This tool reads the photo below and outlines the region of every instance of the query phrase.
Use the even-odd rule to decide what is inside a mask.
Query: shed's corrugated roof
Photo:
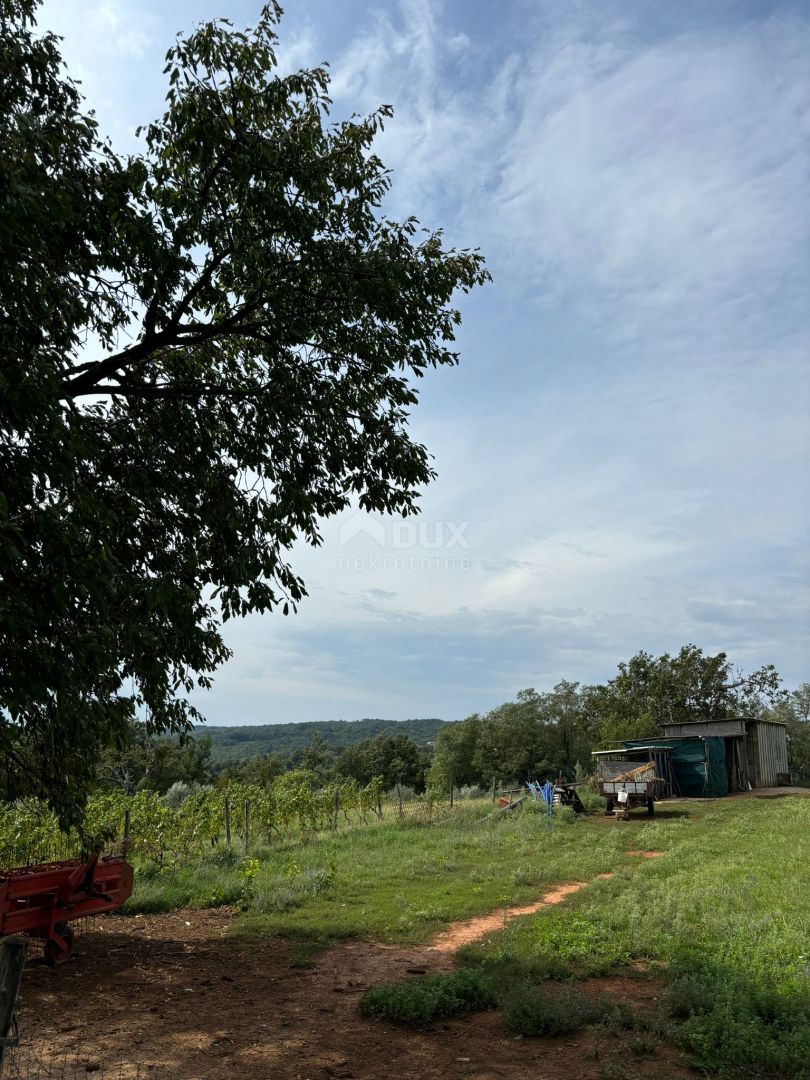
[[[666,751],[671,752],[673,748],[671,745],[662,745],[650,743],[642,746],[636,745],[629,747],[621,747],[611,750],[591,751],[592,756],[597,756],[611,754],[630,754],[636,750],[647,750]]]

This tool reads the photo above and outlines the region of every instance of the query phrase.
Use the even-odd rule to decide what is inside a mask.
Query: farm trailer
[[[670,758],[672,750],[668,747],[652,746],[641,748],[625,748],[592,752],[595,759],[599,793],[606,799],[606,814],[615,814],[620,818],[626,818],[630,810],[638,806],[645,806],[649,816],[653,816],[655,802],[670,797],[675,789],[675,780]]]
[[[64,962],[72,951],[73,935],[70,921],[115,910],[131,895],[133,883],[133,868],[121,855],[108,855],[101,858],[95,853],[87,858],[33,865],[0,871],[0,937],[19,934],[45,940],[45,960],[52,966]]]

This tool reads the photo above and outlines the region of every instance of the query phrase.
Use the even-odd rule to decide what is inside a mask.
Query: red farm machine
[[[21,935],[45,940],[44,953],[47,964],[53,966],[66,961],[72,949],[73,933],[70,923],[77,919],[115,910],[132,894],[133,869],[123,856],[93,854],[86,858],[32,865],[0,871],[0,936]]]

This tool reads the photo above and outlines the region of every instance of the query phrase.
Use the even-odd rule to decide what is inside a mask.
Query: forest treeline
[[[358,720],[321,721],[210,727],[196,725],[194,732],[197,738],[210,738],[213,767],[217,770],[243,762],[253,757],[277,754],[285,762],[295,760],[318,736],[335,751],[363,742],[383,733],[408,735],[419,746],[433,742],[444,721],[434,718],[412,719],[397,721],[379,718],[365,718]]]
[[[810,780],[810,682],[787,692],[772,664],[747,674],[734,668],[725,654],[707,655],[694,645],[687,645],[676,655],[653,656],[643,651],[618,666],[617,675],[603,684],[585,686],[563,679],[549,691],[521,690],[513,701],[455,723],[422,720],[424,731],[403,730],[406,725],[379,721],[358,722],[383,726],[369,737],[349,743],[351,725],[303,725],[311,739],[287,751],[258,754],[222,767],[213,756],[211,736],[199,734],[185,742],[151,738],[136,724],[126,748],[106,756],[101,768],[102,784],[130,792],[148,789],[164,793],[179,782],[189,787],[238,782],[266,785],[285,772],[304,769],[316,784],[347,778],[364,786],[380,776],[387,789],[397,784],[416,790],[473,787],[558,776],[582,777],[591,771],[591,752],[626,739],[660,735],[662,723],[758,716],[780,720],[787,725],[791,768],[797,779]],[[329,738],[335,728],[344,745],[335,745]],[[250,728],[230,729],[249,734]]]

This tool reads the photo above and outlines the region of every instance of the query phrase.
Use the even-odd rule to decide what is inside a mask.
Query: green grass
[[[802,1077],[810,1075],[810,799],[787,799],[776,802],[748,800],[718,801],[695,808],[693,820],[660,821],[633,827],[625,836],[636,848],[664,850],[665,857],[654,860],[620,860],[614,879],[593,884],[561,906],[536,917],[516,920],[493,938],[463,950],[461,962],[494,978],[521,977],[530,980],[604,974],[640,959],[657,966],[669,983],[664,1004],[676,1041],[713,1075]]]
[[[479,986],[488,986],[504,1010],[507,1025],[520,1035],[581,1021],[586,1014],[547,979],[568,980],[624,970],[634,961],[644,961],[667,982],[659,1021],[680,1046],[712,1076],[810,1078],[810,799],[787,798],[779,800],[735,800],[671,805],[651,822],[639,817],[623,824],[598,816],[573,823],[558,818],[550,829],[544,817],[529,810],[482,821],[492,804],[465,805],[444,822],[428,827],[388,824],[318,836],[308,844],[259,850],[257,872],[247,881],[242,863],[139,872],[129,910],[165,910],[172,906],[243,901],[247,909],[231,930],[241,940],[280,934],[298,941],[304,965],[315,948],[348,936],[406,944],[425,941],[451,921],[534,900],[560,881],[590,881],[590,885],[558,906],[510,922],[504,930],[462,951],[458,960]],[[386,990],[377,1015],[428,1015],[439,984],[411,983]],[[629,849],[658,849],[665,853],[661,859],[645,860],[626,855]],[[607,870],[615,874],[609,881],[596,878]]]
[[[159,870],[153,865],[136,869],[135,890],[125,910],[130,913],[238,902],[247,892],[247,910],[232,932],[242,939],[280,934],[326,941],[354,937],[404,943],[423,941],[451,921],[487,912],[495,907],[529,902],[562,880],[584,880],[612,868],[621,855],[623,839],[614,829],[558,822],[550,830],[542,814],[514,813],[483,821],[492,804],[484,800],[457,808],[444,822],[427,827],[395,822],[319,835],[307,844],[286,844],[250,852],[260,865],[246,891],[243,860],[217,865],[214,861]]]
[[[251,937],[277,934],[331,940],[353,937],[401,943],[423,942],[451,921],[484,913],[499,906],[527,903],[561,880],[583,880],[609,869],[620,856],[621,840],[614,832],[581,829],[576,825],[559,825],[549,830],[543,817],[523,813],[481,823],[482,808],[463,808],[443,823],[429,827],[401,827],[395,824],[322,836],[307,846],[268,855],[254,883],[255,903],[233,929],[236,936]],[[273,904],[272,898],[286,895],[285,884],[294,893],[292,905]],[[325,876],[329,887],[321,887]]]
[[[145,866],[136,866],[135,885],[132,897],[124,904],[122,909],[125,914],[165,912],[182,908],[205,908],[239,903],[244,891],[244,879],[235,866],[224,866],[220,863],[203,862],[186,866],[159,868],[153,864]]]

